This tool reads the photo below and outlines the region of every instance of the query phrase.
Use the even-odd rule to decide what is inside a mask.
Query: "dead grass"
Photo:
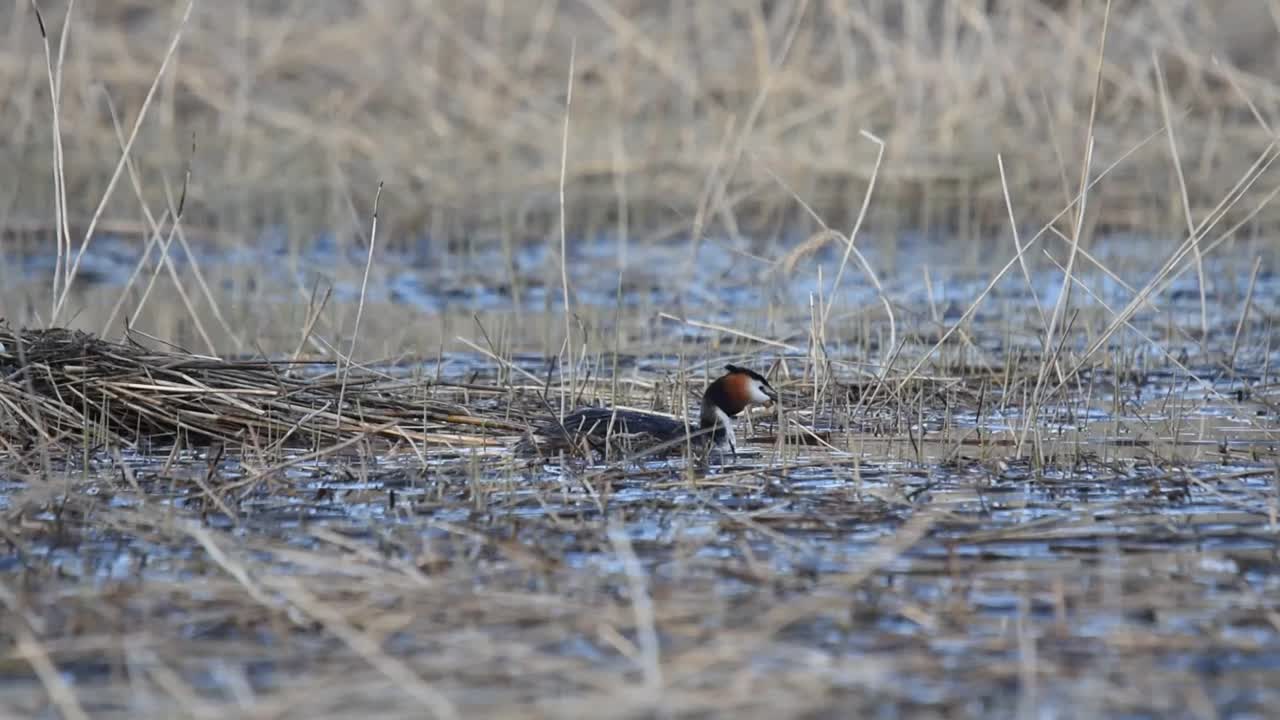
[[[802,407],[816,388],[800,381],[778,381],[806,425],[823,428],[839,418],[861,417],[861,426],[823,430],[829,445],[775,451],[767,418],[752,453],[735,466],[693,475],[681,464],[578,470],[575,464],[514,468],[504,456],[435,446],[423,459],[407,447],[361,442],[265,469],[257,456],[175,448],[165,461],[129,453],[99,453],[62,475],[42,474],[33,454],[10,453],[6,474],[24,485],[7,496],[1,533],[9,554],[2,586],[0,674],[9,677],[0,707],[23,716],[56,709],[65,717],[308,717],[565,717],[865,715],[883,712],[924,717],[1004,716],[1072,707],[1087,715],[1209,713],[1225,705],[1260,712],[1272,702],[1277,623],[1275,447],[1236,428],[1216,428],[1197,445],[1184,425],[1209,403],[1153,377],[1138,382],[1158,389],[1119,419],[1129,431],[1101,434],[1112,420],[1089,424],[1084,397],[1055,420],[1062,450],[1040,467],[1010,457],[1017,432],[992,428],[1034,385],[1034,362],[1009,386],[991,387],[988,375],[909,385],[912,391],[887,403],[871,399],[880,383],[847,389],[843,408]],[[1273,384],[1255,389],[1260,402],[1275,398]]]
[[[1280,660],[1278,397],[1274,366],[1274,199],[1275,20],[1249,3],[1106,3],[1069,2],[783,3],[494,2],[257,4],[176,6],[109,1],[75,8],[67,37],[61,7],[41,3],[48,44],[33,31],[33,5],[11,5],[0,61],[11,173],[0,178],[0,226],[11,258],[56,235],[54,273],[10,271],[3,302],[14,323],[54,328],[0,332],[0,710],[67,717],[565,717],[844,716],[1261,715],[1278,703],[1273,677]],[[751,451],[730,467],[559,457],[516,462],[506,450],[532,421],[596,400],[680,415],[726,359],[766,369],[785,396],[776,413],[751,417]],[[93,226],[147,238],[124,252],[133,271],[121,284],[75,278]],[[452,289],[503,287],[503,305],[477,314],[475,298],[410,315],[394,293],[406,275]],[[424,254],[444,267],[400,267],[424,255],[389,255],[421,234],[450,247]],[[948,239],[896,258],[901,228]],[[236,266],[218,256],[256,247],[265,230],[284,241]],[[602,236],[618,244],[615,264],[572,246]],[[1140,228],[1140,250],[1100,232]],[[318,229],[335,233],[337,250],[310,245]],[[525,245],[560,248],[521,266]]]
[[[42,443],[105,446],[137,450],[152,443],[197,442],[277,448],[313,446],[367,435],[418,443],[486,444],[484,432],[520,433],[525,427],[494,406],[486,416],[450,400],[418,396],[425,386],[379,374],[340,372],[329,363],[230,361],[178,351],[153,351],[130,338],[128,343],[110,343],[80,332],[59,330],[17,332],[0,327],[0,367],[6,372],[0,400],[12,425],[5,433],[22,444]]]
[[[515,358],[493,356],[482,369],[439,380],[385,366],[350,368],[342,415],[323,414],[343,390],[338,366],[205,358],[143,338],[121,345],[62,330],[3,333],[0,428],[5,429],[0,636],[0,708],[22,716],[55,711],[65,717],[308,717],[499,717],[794,716],[806,713],[1001,716],[1073,707],[1090,716],[1269,707],[1280,628],[1275,558],[1280,488],[1275,482],[1277,385],[1267,369],[1268,326],[1255,319],[1230,367],[1195,369],[1215,390],[1194,383],[1171,361],[1147,368],[1118,352],[1093,362],[1068,389],[1033,400],[1041,358],[1009,348],[1001,365],[963,364],[963,354],[935,353],[922,372],[906,358],[929,351],[931,336],[906,327],[907,351],[875,374],[760,343],[742,359],[774,376],[786,413],[755,416],[750,448],[736,465],[702,469],[685,462],[585,466],[569,457],[517,464],[501,449],[535,407],[548,418],[568,376],[539,387]],[[643,358],[597,358],[581,365],[576,403],[602,396],[618,404],[679,412],[709,369],[700,362],[665,373],[633,369]],[[1033,406],[1038,417],[1027,453],[1015,450]],[[596,376],[606,367],[627,369],[622,378]],[[194,442],[197,430],[218,440],[210,447]]]
[[[425,232],[440,241],[483,242],[493,238],[542,239],[556,225],[569,46],[576,41],[571,153],[566,157],[569,235],[576,238],[631,225],[642,233],[669,225],[733,232],[804,220],[780,178],[832,227],[851,227],[875,152],[858,134],[865,129],[885,140],[884,169],[872,218],[876,227],[949,227],[968,233],[1001,226],[1006,216],[995,157],[1002,152],[1021,218],[1043,218],[1060,208],[1080,170],[1103,6],[1092,2],[898,3],[825,1],[674,6],[633,1],[422,3],[407,0],[385,3],[198,3],[133,150],[151,206],[165,207],[160,178],[178,185],[195,139],[188,227],[242,238],[281,222],[302,238],[319,229],[362,237],[375,185],[385,180],[384,214],[391,243]],[[1178,140],[1187,149],[1187,188],[1196,217],[1268,143],[1280,92],[1274,77],[1275,21],[1261,4],[1239,1],[1208,5],[1189,0],[1171,3],[1117,3],[1102,77],[1095,155],[1099,164],[1114,159],[1164,122],[1153,56],[1165,70]],[[71,16],[59,98],[69,221],[82,229],[120,154],[105,102],[109,94],[128,128],[153,80],[184,7],[116,1],[79,4]],[[0,146],[0,229],[52,228],[50,101],[36,21],[28,2],[0,9],[0,87],[6,88],[0,119],[9,136]],[[1183,214],[1162,148],[1151,147],[1107,182],[1085,233],[1086,245],[1096,226],[1178,229]],[[64,25],[63,2],[41,2],[56,62]],[[137,204],[126,192],[115,194],[106,221],[135,221]]]

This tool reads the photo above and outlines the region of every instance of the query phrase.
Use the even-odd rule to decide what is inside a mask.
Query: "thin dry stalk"
[[[560,411],[562,418],[569,410],[569,401],[573,396],[576,383],[576,364],[573,359],[570,293],[567,268],[568,259],[567,254],[567,217],[565,207],[565,189],[567,170],[569,134],[574,78],[574,69],[576,57],[576,37],[571,43],[563,125],[561,149],[560,178],[558,187],[560,215],[559,231],[560,247],[560,268],[565,335],[563,347],[562,366],[566,359],[569,364],[569,384],[567,392],[561,392]]]
[[[37,637],[26,626],[20,625],[15,631],[17,636],[16,647],[19,656],[28,661],[39,678],[50,698],[67,720],[89,720],[89,716],[84,710],[73,688],[62,675]]]
[[[662,671],[659,640],[655,620],[655,612],[645,572],[635,553],[625,528],[611,522],[608,535],[615,553],[621,562],[627,577],[630,597],[635,616],[635,626],[638,632],[646,692],[656,699],[661,698],[665,684]]]
[[[1042,325],[1047,328],[1049,323],[1034,287],[1026,262],[1021,241],[1019,235],[1019,229],[1009,191],[1002,154],[997,153],[997,161],[1002,189],[1016,251],[1019,262],[1027,289],[1032,298]]]
[[[1156,75],[1160,101],[1160,107],[1164,123],[1168,130],[1167,137],[1170,155],[1179,189],[1179,195],[1188,234],[1193,237],[1197,237],[1197,242],[1192,246],[1197,274],[1200,300],[1201,344],[1203,349],[1208,340],[1208,316],[1206,294],[1206,281],[1203,261],[1192,211],[1191,200],[1188,190],[1176,136],[1176,129],[1172,119],[1165,75],[1160,63],[1158,54],[1153,49],[1152,60]]]
[[[368,282],[376,247],[378,216],[378,206],[383,186],[380,182],[375,193],[373,205],[369,244],[364,271],[362,279],[361,288],[350,345],[343,368],[337,406],[337,411],[339,415],[343,410],[348,377],[355,355],[367,292]]]
[[[323,602],[310,592],[294,578],[273,578],[270,582],[272,588],[289,599],[294,606],[315,620],[323,624],[326,629],[394,683],[400,689],[430,712],[432,717],[449,720],[459,717],[457,710],[448,698],[423,680],[403,661],[388,654],[382,649],[379,642],[352,625],[341,611]]]
[[[885,151],[885,144],[883,140],[864,130],[860,134],[877,145],[877,155],[859,213],[849,236],[843,239],[845,243],[845,251],[832,286],[831,295],[833,300],[837,294],[850,254],[855,254],[871,282],[875,285],[881,300],[885,306],[890,326],[891,337],[889,347],[896,347],[896,324],[892,307],[885,295],[876,275],[860,252],[856,250],[855,245],[858,234],[866,217]],[[831,305],[827,305],[822,311],[821,325],[825,333]]]
[[[1151,296],[1159,293],[1188,268],[1177,268],[1198,242],[1198,237],[1206,232],[1243,196],[1244,191],[1253,184],[1280,155],[1271,154],[1276,146],[1273,142],[1263,153],[1231,192],[1222,201],[1209,218],[1202,222],[1198,232],[1187,239],[1169,258],[1148,284],[1117,314],[1100,335],[1091,343],[1077,363],[1052,392],[1057,392],[1105,345],[1119,328],[1129,321],[1148,300]],[[1247,223],[1280,193],[1280,186],[1266,196],[1236,224],[1222,233],[1215,241],[1204,248],[1204,252],[1210,253]]]
[[[70,21],[75,4],[73,0],[68,4],[59,45],[59,57],[56,70],[53,61],[44,19],[36,0],[31,0],[31,5],[36,15],[44,49],[52,109],[52,128],[54,144],[53,170],[56,255],[54,274],[52,285],[52,297],[57,298],[62,285],[68,278],[63,277],[69,260],[70,242],[66,208],[67,199],[60,109],[62,66],[65,56],[66,43],[70,33]],[[57,310],[56,305],[51,310],[51,323]]]
[[[952,324],[932,346],[921,356],[907,373],[899,382],[899,390],[915,377],[928,361],[964,323],[970,319],[987,296],[1003,277],[1017,264],[1024,253],[1037,243],[1043,235],[1074,208],[1076,203],[1082,202],[1083,192],[1072,199],[1072,203],[1062,209],[1034,235],[1023,244],[1020,252],[1002,266],[956,322]],[[1160,128],[1147,136],[1137,145],[1131,148],[1089,182],[1085,192],[1092,188],[1139,150],[1164,132],[1164,128]],[[1148,301],[1143,297],[1143,303]]]
[[[1241,314],[1235,329],[1229,354],[1227,364],[1234,367],[1240,339],[1243,329],[1247,323],[1257,279],[1262,261],[1262,257],[1256,257],[1253,265],[1247,290],[1241,309]]]
[[[189,0],[164,57],[139,110],[123,152],[110,178],[85,232],[84,236],[68,271],[67,278],[57,299],[49,321],[50,327],[57,324],[71,286],[74,281],[82,259],[122,171],[156,91],[180,42],[183,31],[195,6],[195,0]]]

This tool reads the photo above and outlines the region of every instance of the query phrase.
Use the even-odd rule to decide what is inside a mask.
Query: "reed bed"
[[[541,240],[557,224],[563,111],[571,45],[577,47],[571,133],[564,171],[570,238],[620,230],[637,243],[696,223],[729,232],[810,226],[795,194],[834,228],[850,225],[877,149],[859,133],[865,128],[885,140],[886,153],[874,218],[880,228],[949,227],[966,241],[1003,226],[1007,215],[995,155],[1001,152],[1022,218],[1054,213],[1077,175],[1084,152],[1104,2],[901,2],[822,0],[688,5],[629,0],[534,2],[239,3],[230,12],[217,2],[197,2],[184,25],[187,2],[157,6],[119,0],[78,4],[39,2],[61,85],[60,126],[70,221],[80,236],[120,156],[112,106],[125,136],[177,31],[182,43],[157,88],[132,153],[141,174],[178,185],[188,157],[200,189],[188,199],[186,232],[235,246],[280,222],[301,248],[316,231],[339,233],[344,243],[360,240],[376,183],[385,180],[384,213],[392,244],[423,235],[462,246]],[[1097,116],[1096,156],[1105,162],[1127,151],[1163,122],[1157,68],[1164,73],[1179,140],[1188,149],[1187,192],[1201,212],[1269,142],[1280,95],[1273,71],[1276,24],[1265,2],[1169,2],[1115,2]],[[0,119],[13,141],[0,144],[0,230],[25,238],[49,233],[56,206],[49,183],[17,180],[47,177],[55,146],[49,86],[33,4],[15,1],[0,8],[0,86],[7,88]],[[1166,156],[1157,149],[1142,153],[1116,175],[1084,236],[1087,245],[1096,227],[1179,228],[1183,218]],[[121,186],[101,226],[128,234],[149,231]],[[164,208],[164,188],[149,181],[146,202]]]
[[[352,370],[330,361],[231,359],[200,355],[173,346],[157,351],[155,339],[129,336],[122,342],[107,341],[81,331],[59,328],[15,330],[0,326],[0,408],[0,439],[10,447],[116,448],[134,450],[181,445],[285,449],[347,447],[355,441],[472,447],[503,447],[557,418],[555,399],[568,396],[571,405],[599,402],[604,394],[611,403],[631,404],[679,417],[698,401],[697,381],[683,368],[666,380],[666,392],[618,391],[615,378],[592,378],[590,371],[578,382],[548,379],[542,387],[525,382],[435,381],[388,366]],[[859,416],[869,426],[875,417],[896,426],[895,400],[882,382],[824,382],[823,403],[804,414],[811,424],[816,417]],[[797,432],[793,429],[755,437],[756,443],[822,443],[826,430]],[[941,392],[932,378],[922,378],[897,391],[912,399]],[[794,397],[816,396],[816,380],[799,378],[784,385]],[[953,397],[977,397],[954,382],[943,390]]]
[[[672,717],[896,714],[919,717],[1012,716],[1079,708],[1080,716],[1207,715],[1224,706],[1260,713],[1274,701],[1280,499],[1272,415],[1205,426],[1198,418],[1271,406],[1277,389],[1262,367],[1239,365],[1219,378],[1224,392],[1207,394],[1164,367],[1091,368],[1069,392],[1046,401],[1026,452],[1010,419],[1027,413],[1040,362],[1007,354],[1005,367],[930,366],[930,372],[869,377],[754,348],[733,358],[772,374],[787,412],[754,416],[742,458],[729,465],[559,458],[516,463],[502,450],[534,416],[550,417],[562,392],[570,404],[606,400],[678,414],[713,368],[704,363],[640,373],[637,358],[613,358],[622,375],[597,377],[590,363],[576,379],[538,385],[509,357],[448,378],[392,377],[390,368],[351,368],[344,402],[367,409],[314,415],[337,405],[342,367],[204,357],[139,337],[116,344],[68,330],[19,331],[4,329],[5,433],[0,539],[7,551],[0,576],[0,709],[21,716],[338,718],[357,713],[391,717]],[[1250,399],[1225,395],[1247,381]]]
[[[16,331],[0,328],[0,367],[4,372],[0,401],[4,407],[3,428],[8,440],[19,444],[71,442],[137,448],[142,443],[171,443],[175,440],[283,447],[310,446],[368,436],[410,441],[483,445],[499,433],[520,432],[525,426],[502,417],[502,407],[491,404],[488,413],[453,402],[430,398],[414,401],[406,382],[368,371],[338,373],[332,363],[318,362],[219,359],[176,350],[154,351],[133,340],[115,344],[79,331],[58,329]]]
[[[1277,19],[1258,2],[877,2],[648,3],[639,1],[187,3],[171,11],[141,2],[16,3],[0,11],[4,177],[0,177],[0,304],[22,330],[0,324],[0,715],[71,718],[612,717],[1266,717],[1280,704],[1280,384],[1275,383],[1275,143]],[[509,449],[534,425],[580,404],[605,403],[684,416],[725,361],[768,372],[784,401],[746,420],[741,457],[726,464],[627,456],[514,458]]]
[[[7,495],[0,535],[9,551],[2,589],[0,707],[19,716],[339,718],[358,713],[390,717],[670,717],[894,714],[917,717],[1013,716],[1077,708],[1081,717],[1148,715],[1199,717],[1223,706],[1260,714],[1275,701],[1277,534],[1274,452],[1258,441],[1256,453],[1220,454],[1215,442],[1172,451],[1176,438],[1139,445],[1095,430],[1087,449],[1040,464],[1014,458],[1000,431],[946,430],[973,410],[973,399],[909,393],[892,406],[870,405],[875,413],[896,413],[905,426],[828,433],[828,443],[775,455],[758,445],[732,466],[699,471],[678,462],[613,469],[569,463],[512,466],[504,456],[435,446],[425,459],[366,443],[266,474],[254,455],[175,447],[166,457],[96,451],[85,464],[47,474],[7,471],[25,480]],[[1137,428],[1194,399],[1175,390],[1125,417]],[[797,381],[785,386],[788,395],[814,389]]]

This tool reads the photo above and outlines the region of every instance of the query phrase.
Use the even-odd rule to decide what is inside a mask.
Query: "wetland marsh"
[[[51,45],[12,29],[0,65],[13,81],[2,158],[19,171],[0,181],[0,715],[43,718],[621,717],[1266,718],[1280,706],[1280,258],[1273,163],[1280,153],[1268,123],[1280,94],[1244,37],[1211,63],[1205,7],[1117,3],[1102,56],[1103,7],[1087,3],[747,3],[583,2],[448,4],[429,14],[413,3],[231,4],[230,14],[105,3],[65,16],[91,27],[58,58],[63,16],[42,4],[0,11],[29,31],[39,6]],[[512,451],[532,426],[580,405],[610,405],[694,418],[702,389],[729,362],[767,374],[781,401],[737,421],[738,457],[710,464],[633,455],[524,457]],[[49,81],[65,75],[57,124],[49,117]],[[1243,11],[1229,2],[1214,33]]]

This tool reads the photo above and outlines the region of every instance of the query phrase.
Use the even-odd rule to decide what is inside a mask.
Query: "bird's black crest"
[[[726,371],[730,373],[743,373],[756,380],[763,382],[766,386],[771,387],[768,380],[763,376],[757,372],[748,368],[738,366],[731,364],[725,366]]]

